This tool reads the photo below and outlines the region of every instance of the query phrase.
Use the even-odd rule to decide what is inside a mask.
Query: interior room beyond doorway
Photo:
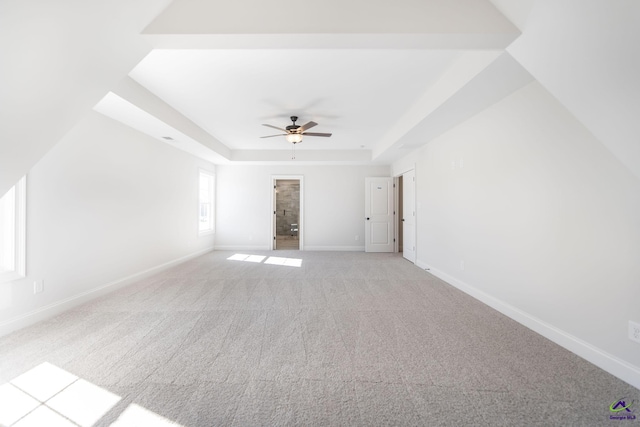
[[[299,240],[300,222],[300,181],[288,179],[277,179],[275,185],[275,249],[280,250],[300,250]]]

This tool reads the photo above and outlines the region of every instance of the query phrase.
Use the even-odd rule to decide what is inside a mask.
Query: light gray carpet
[[[0,383],[6,383],[3,394],[18,393],[29,374],[41,370],[43,361],[78,378],[62,392],[90,384],[119,399],[114,405],[105,396],[99,415],[84,415],[84,425],[109,425],[117,420],[123,426],[136,409],[185,426],[252,425],[454,425],[630,425],[610,420],[609,404],[622,397],[640,402],[640,391],[532,332],[402,259],[398,254],[278,251],[245,253],[260,256],[246,260],[227,260],[234,252],[213,252],[51,319],[0,339]],[[82,425],[82,415],[74,415],[74,403],[67,408],[52,397],[14,425],[51,410]],[[70,397],[77,407],[90,404]]]

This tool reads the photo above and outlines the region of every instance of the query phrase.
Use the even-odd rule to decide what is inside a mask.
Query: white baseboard
[[[310,246],[306,245],[303,247],[303,251],[360,251],[360,252],[365,250],[365,246]],[[272,249],[267,246],[247,246],[237,245],[239,246],[231,245],[223,245],[219,246],[215,246],[215,250],[220,251],[268,251]]]
[[[148,269],[89,290],[68,298],[47,305],[7,320],[0,323],[0,337],[19,329],[23,328],[55,316],[95,298],[101,296],[155,274],[174,266],[212,251],[213,247],[210,247],[156,266]]]
[[[303,249],[306,251],[348,251],[363,252],[366,248],[363,246],[305,246]]]
[[[242,245],[216,245],[215,248],[216,251],[267,251],[272,249],[268,246],[258,245],[254,246]]]
[[[548,339],[581,357],[635,387],[640,389],[640,367],[633,365],[610,354],[605,351],[527,313],[464,282],[440,270],[434,268],[417,260],[416,265],[471,296]]]

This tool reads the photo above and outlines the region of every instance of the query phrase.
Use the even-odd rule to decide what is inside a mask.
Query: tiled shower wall
[[[276,235],[281,236],[297,236],[299,233],[291,231],[291,224],[299,224],[300,187],[299,181],[276,181]]]

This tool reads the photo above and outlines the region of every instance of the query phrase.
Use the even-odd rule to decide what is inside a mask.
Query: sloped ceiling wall
[[[116,0],[108,2],[20,0],[8,0],[0,3],[0,39],[3,62],[0,79],[0,123],[3,138],[0,144],[0,195],[24,174],[82,118],[84,114],[118,84],[151,49],[150,43],[159,48],[163,36],[175,41],[177,33],[186,35],[193,48],[193,35],[198,33],[214,44],[222,38],[226,48],[230,38],[253,47],[272,36],[270,46],[309,48],[314,42],[316,48],[333,44],[341,48],[371,47],[397,49],[435,47],[439,48],[503,50],[520,32],[487,0],[399,0],[394,3],[359,0],[318,2],[313,0],[273,0],[269,2],[212,0],[205,2],[197,0]]]
[[[155,0],[114,0],[109,2],[14,0],[4,0],[0,5],[0,49],[3,65],[0,69],[0,122],[0,195],[4,193],[24,174],[152,49],[141,35],[171,2],[171,7],[185,1]],[[592,0],[527,0],[518,2],[491,0],[497,8],[524,32],[507,50],[521,65],[564,105],[628,168],[640,179],[640,81],[640,59],[636,45],[640,37],[640,3],[635,0],[618,0],[607,2]],[[462,0],[451,2],[432,0],[430,4],[462,9],[468,3]],[[353,0],[354,5],[367,6],[367,2]],[[417,28],[423,24],[412,19],[412,25]],[[332,2],[338,10],[342,3]]]
[[[139,34],[170,2],[170,0],[116,0],[105,2],[90,2],[79,0],[60,0],[53,2],[33,0],[3,0],[0,4],[0,55],[2,59],[0,70],[0,195],[2,195],[69,131],[113,87],[150,51],[151,47]]]
[[[553,95],[639,179],[640,177],[640,62],[638,43],[640,39],[640,2],[633,0],[598,1],[568,0],[559,1],[547,0],[516,2],[505,0],[492,0],[495,6],[521,28],[523,34],[506,50]]]

